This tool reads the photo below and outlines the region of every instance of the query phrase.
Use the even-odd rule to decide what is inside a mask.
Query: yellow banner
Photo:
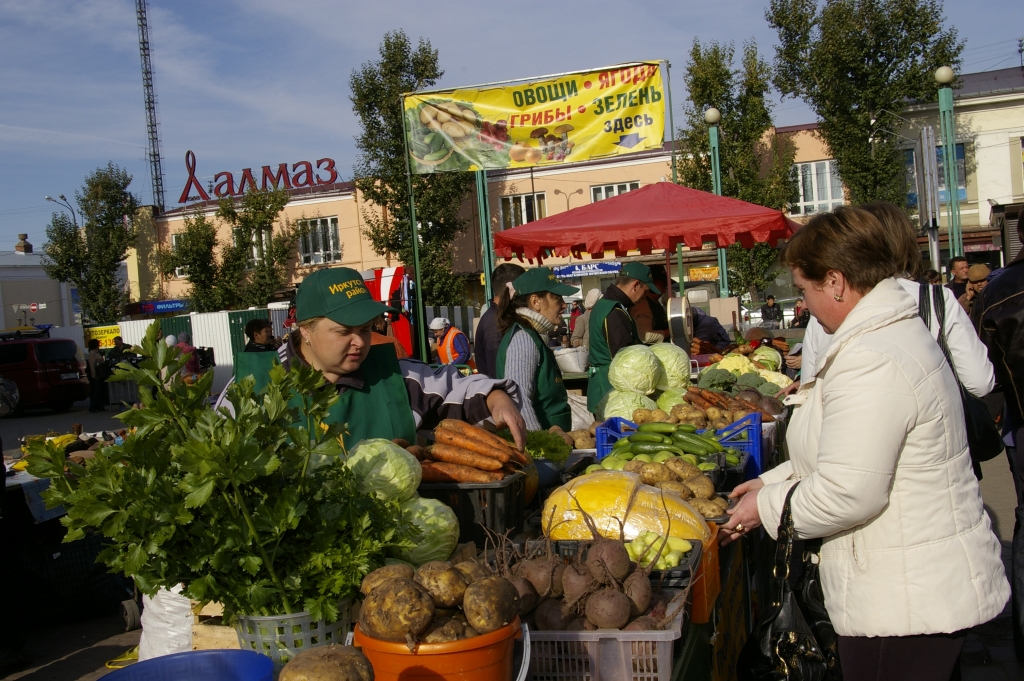
[[[89,327],[82,329],[86,343],[93,339],[98,339],[100,343],[100,348],[109,348],[113,347],[113,339],[121,334],[119,325],[110,325],[106,326]]]
[[[689,267],[689,277],[690,281],[717,281],[719,277],[719,267],[715,266],[703,266],[699,267]]]
[[[408,148],[414,173],[425,174],[437,172],[553,166],[662,148],[665,124],[662,77],[659,62],[644,62],[530,82],[406,95],[404,99]]]

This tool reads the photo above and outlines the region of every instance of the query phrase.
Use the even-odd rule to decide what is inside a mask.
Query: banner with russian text
[[[666,121],[660,62],[640,62],[537,80],[410,94],[404,97],[408,149],[414,174],[425,174],[437,172],[553,166],[662,148]]]

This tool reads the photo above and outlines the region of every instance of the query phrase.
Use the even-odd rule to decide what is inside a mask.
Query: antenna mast
[[[149,31],[146,10],[146,0],[136,0],[136,6],[139,35],[139,42],[143,79],[149,149],[148,153],[152,185],[153,200],[158,212],[162,211],[164,206],[164,196],[163,177],[159,145],[156,105],[149,41]]]

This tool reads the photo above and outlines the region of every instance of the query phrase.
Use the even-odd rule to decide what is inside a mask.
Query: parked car
[[[46,405],[57,411],[66,411],[75,402],[89,397],[89,386],[85,371],[84,357],[74,340],[42,338],[15,338],[0,338],[0,376],[14,382],[18,390],[18,412],[27,407]]]

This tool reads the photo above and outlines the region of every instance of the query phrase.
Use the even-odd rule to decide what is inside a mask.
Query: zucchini
[[[664,443],[671,442],[671,438],[665,436],[657,433],[649,432],[638,432],[627,437],[628,441],[632,443]]]
[[[676,424],[661,422],[651,422],[639,425],[638,430],[642,433],[646,432],[668,434],[675,432],[677,428]]]
[[[724,447],[716,440],[709,436],[697,434],[692,434],[691,437],[698,438],[706,443],[710,451],[715,452],[720,452],[724,451]]]
[[[674,454],[682,455],[684,453],[678,446],[671,444],[647,442],[639,442],[634,444],[630,447],[630,451],[635,454],[646,454],[653,455],[663,451],[668,451]]]

